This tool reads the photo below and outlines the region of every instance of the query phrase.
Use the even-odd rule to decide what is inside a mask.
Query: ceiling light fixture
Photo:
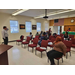
[[[49,13],[46,15],[49,16],[60,14],[72,11],[75,11],[75,9],[68,9],[66,10],[62,11],[64,10],[60,11],[58,11],[56,12],[57,11]],[[41,18],[45,15],[43,14],[37,17],[33,17],[36,18]]]
[[[14,16],[15,16],[19,14],[28,10],[30,9],[19,9],[11,14]]]

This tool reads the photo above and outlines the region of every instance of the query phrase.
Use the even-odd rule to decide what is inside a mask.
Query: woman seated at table
[[[38,43],[41,47],[41,41],[43,40],[47,40],[47,37],[45,35],[47,34],[44,32],[41,37],[39,42]]]
[[[66,47],[64,43],[62,41],[61,37],[57,36],[56,41],[55,40],[53,44],[54,46],[54,47],[51,51],[47,52],[47,56],[51,63],[51,65],[55,65],[54,58],[58,58],[63,56],[64,55],[65,57],[66,51]]]
[[[66,31],[63,37],[64,37],[64,40],[69,40],[68,32]]]

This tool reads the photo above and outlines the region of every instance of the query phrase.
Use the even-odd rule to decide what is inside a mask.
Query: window
[[[32,32],[32,29],[31,22],[26,22],[26,32]]]
[[[41,31],[41,23],[38,22],[37,25],[37,32]]]
[[[18,21],[16,21],[10,20],[10,25],[11,33],[18,33],[19,32]]]
[[[45,31],[48,31],[48,23],[45,23]]]
[[[58,35],[60,35],[60,26],[58,26]]]

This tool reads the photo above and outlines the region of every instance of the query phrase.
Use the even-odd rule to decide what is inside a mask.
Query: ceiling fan
[[[47,19],[48,18],[47,13],[47,9],[45,9],[45,16],[43,18]]]

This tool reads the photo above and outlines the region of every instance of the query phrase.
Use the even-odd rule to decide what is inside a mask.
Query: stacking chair
[[[66,46],[67,47],[66,52],[66,58],[67,60],[68,53],[69,51],[71,57],[71,51],[72,41],[68,41],[64,40],[63,42]]]
[[[74,35],[69,35],[69,38],[72,40],[74,37]]]
[[[16,45],[18,41],[18,46],[20,41],[21,43],[21,45],[24,38],[23,34],[20,40],[16,40]]]
[[[60,34],[60,35],[62,38],[64,34]]]
[[[75,38],[72,38],[71,42],[72,40],[72,47],[74,47],[75,49]]]
[[[51,39],[54,38],[55,40],[55,37],[54,36],[50,36],[48,40],[46,41],[51,42]]]
[[[34,37],[39,39],[39,35],[36,36]],[[30,41],[33,42],[33,40]]]
[[[57,63],[59,66],[59,59],[62,59],[62,64],[63,62],[63,55],[62,57],[56,58],[54,58],[58,61]]]
[[[56,38],[52,38],[50,42],[54,43],[52,42],[54,42]],[[47,45],[48,47],[52,47],[53,49],[53,44],[51,45]]]
[[[28,46],[28,50],[29,52],[29,47],[31,47],[32,49],[32,53],[33,51],[34,46],[35,47],[37,47],[38,42],[38,38],[34,38],[33,43],[34,44],[29,44]]]
[[[36,51],[37,51],[41,52],[41,59],[42,57],[42,52],[44,51],[46,51],[48,42],[47,40],[42,40],[41,45],[41,47],[36,47],[35,54],[36,56]],[[40,48],[42,47],[46,48],[44,49]]]
[[[25,45],[29,44],[30,40],[30,37],[27,37],[26,41],[24,43],[23,41],[21,45],[24,45],[25,48]]]
[[[59,65],[59,60],[62,59],[62,64],[63,62],[63,56],[61,57],[55,58],[57,61],[57,65]],[[49,64],[49,60],[48,58],[48,62]]]

